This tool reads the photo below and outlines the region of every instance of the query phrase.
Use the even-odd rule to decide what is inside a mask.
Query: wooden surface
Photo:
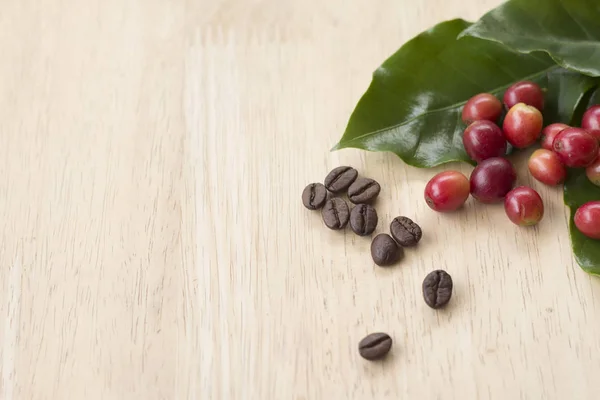
[[[426,182],[437,170],[410,169],[394,156],[350,150],[330,153],[356,102],[369,83],[372,71],[407,39],[442,20],[457,17],[475,19],[500,0],[296,0],[168,0],[0,1],[0,219],[3,226],[0,244],[0,399],[303,399],[596,399],[600,390],[600,282],[579,270],[571,255],[560,191],[535,185],[546,200],[547,216],[537,229],[517,229],[508,222],[500,206],[483,207],[470,201],[465,211],[450,216],[430,212],[421,196]],[[384,186],[377,207],[380,217],[378,232],[385,231],[393,216],[406,215],[421,223],[425,237],[401,264],[391,269],[375,268],[369,256],[370,239],[325,229],[318,213],[303,208],[299,197],[305,184],[322,180],[330,168],[349,163]],[[445,268],[455,279],[454,297],[448,310],[436,312],[425,306],[419,289],[424,275],[436,268]],[[394,337],[393,351],[384,363],[369,363],[359,358],[356,344],[365,334],[384,330]],[[532,183],[523,172],[519,182]]]

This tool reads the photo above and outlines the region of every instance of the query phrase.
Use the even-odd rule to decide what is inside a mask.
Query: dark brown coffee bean
[[[347,224],[349,220],[349,209],[347,203],[343,199],[339,198],[332,198],[326,202],[322,210],[322,214],[323,220],[326,226],[331,229],[336,230],[343,229]]]
[[[320,183],[311,183],[303,189],[302,197],[302,201],[305,207],[311,210],[321,209],[325,203],[327,199],[327,191],[324,185]]]
[[[364,359],[369,360],[377,360],[382,358],[390,351],[392,344],[392,339],[388,334],[384,333],[372,333],[362,339],[359,343],[359,353]]]
[[[324,184],[327,189],[328,190],[333,193],[339,193],[345,191],[356,179],[358,175],[357,170],[351,167],[347,166],[341,166],[332,170],[326,177],[324,181]]]
[[[376,235],[371,244],[371,254],[374,262],[379,266],[388,266],[393,264],[400,260],[403,255],[403,249],[397,245],[397,243],[387,234],[382,234]]]
[[[349,186],[348,191],[348,197],[351,202],[355,204],[368,203],[372,202],[379,194],[381,188],[379,184],[375,180],[368,178],[361,178],[363,177],[357,179]]]
[[[446,305],[451,299],[453,287],[453,282],[451,276],[446,272],[442,270],[435,270],[427,275],[424,280],[422,286],[423,294],[425,302],[432,308],[437,309]]]
[[[376,228],[378,221],[378,216],[375,208],[370,205],[364,204],[359,204],[354,207],[351,211],[350,216],[350,224],[351,228],[357,235],[362,236],[366,236],[372,234]]]
[[[397,217],[390,223],[390,231],[392,236],[396,241],[399,245],[406,247],[415,246],[420,240],[422,236],[422,231],[419,225],[415,223],[410,219],[406,217]]]

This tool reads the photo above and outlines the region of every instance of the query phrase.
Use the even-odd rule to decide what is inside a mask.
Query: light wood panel
[[[547,202],[547,218],[535,229],[517,229],[508,223],[501,207],[486,207],[470,202],[464,212],[446,216],[432,213],[421,198],[425,183],[436,171],[467,166],[448,166],[427,171],[407,167],[394,156],[350,150],[330,152],[356,102],[369,83],[372,71],[404,41],[442,20],[457,17],[474,19],[500,1],[383,0],[331,1],[252,0],[10,1],[0,1],[0,217],[3,222],[0,239],[0,344],[0,399],[517,399],[595,399],[599,390],[600,282],[581,272],[572,259],[560,191],[539,186],[522,172],[520,181],[537,187]],[[369,239],[325,229],[318,213],[303,209],[299,197],[305,184],[321,180],[332,167],[351,164],[384,186],[377,205],[382,233],[395,215],[408,215],[424,226],[424,239],[399,266],[388,269],[375,268],[369,256]],[[455,294],[450,308],[434,313],[422,301],[419,284],[433,268],[446,268],[455,280]],[[392,354],[384,363],[367,363],[357,355],[357,343],[368,331],[385,330],[395,339]]]

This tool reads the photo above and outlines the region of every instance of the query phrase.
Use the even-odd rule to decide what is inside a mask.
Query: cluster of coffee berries
[[[491,93],[481,93],[468,100],[462,111],[462,120],[467,126],[463,135],[463,145],[468,156],[477,163],[469,178],[457,171],[448,171],[437,174],[428,183],[425,189],[425,201],[434,211],[447,212],[456,210],[464,204],[470,195],[478,201],[486,204],[503,202],[507,216],[514,223],[521,226],[535,225],[544,217],[544,201],[534,189],[524,186],[515,187],[517,175],[514,166],[506,157],[508,145],[518,149],[528,148],[541,140],[541,148],[533,152],[528,161],[528,169],[535,179],[547,185],[558,185],[563,183],[567,174],[567,168],[585,168],[588,179],[594,184],[600,186],[600,104],[589,108],[583,116],[581,127],[572,127],[558,122],[544,127],[542,112],[544,107],[544,92],[535,82],[521,81],[508,88],[504,94],[502,102]],[[582,205],[575,213],[575,225],[585,235],[594,239],[600,239],[600,199]],[[501,125],[497,122],[505,111],[504,118]]]

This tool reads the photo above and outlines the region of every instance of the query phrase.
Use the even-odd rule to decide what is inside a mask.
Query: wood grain
[[[547,202],[545,221],[534,229],[517,229],[508,222],[501,207],[486,207],[470,202],[462,213],[439,216],[428,209],[421,197],[426,181],[437,171],[456,167],[468,174],[469,167],[454,165],[427,171],[408,167],[394,156],[350,150],[330,152],[375,68],[404,41],[442,20],[459,17],[473,20],[501,1],[313,0],[226,0],[204,1],[164,0],[12,1],[0,1],[0,185],[1,244],[0,399],[595,399],[600,388],[597,372],[600,368],[600,282],[579,270],[571,255],[560,191],[539,186],[522,172],[520,182],[535,186]],[[324,228],[319,213],[304,209],[299,198],[305,184],[322,180],[331,168],[344,164],[356,166],[362,175],[377,179],[384,187],[377,203],[382,233],[395,215],[407,215],[422,224],[425,237],[397,268],[376,268],[369,256],[369,239]],[[454,278],[455,294],[449,309],[438,313],[425,306],[419,290],[423,277],[434,268],[445,268]],[[369,363],[359,358],[356,344],[366,334],[380,329],[393,335],[393,351],[383,363]]]

